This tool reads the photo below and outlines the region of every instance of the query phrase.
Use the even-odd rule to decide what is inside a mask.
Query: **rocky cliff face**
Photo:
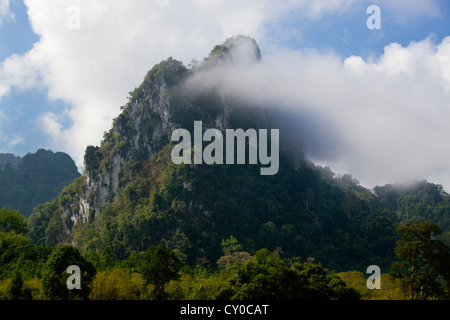
[[[100,147],[89,146],[86,151],[85,158],[85,183],[78,195],[79,199],[72,199],[70,207],[62,208],[64,215],[70,218],[75,225],[80,220],[86,222],[99,214],[106,205],[117,195],[121,185],[121,170],[125,163],[133,160],[138,161],[153,158],[165,145],[169,144],[171,133],[178,128],[192,129],[194,121],[203,121],[203,129],[214,128],[224,130],[229,126],[230,122],[239,123],[239,116],[234,113],[226,95],[219,86],[204,86],[208,89],[196,90],[186,83],[195,73],[207,70],[218,64],[237,63],[253,63],[259,61],[261,56],[258,46],[254,40],[246,37],[237,37],[227,40],[222,46],[216,46],[207,59],[201,65],[189,70],[182,63],[171,58],[162,62],[149,71],[142,84],[130,94],[129,101],[122,109],[122,113],[116,118],[110,131],[106,133]],[[260,119],[264,117],[264,109],[257,109],[255,119]]]

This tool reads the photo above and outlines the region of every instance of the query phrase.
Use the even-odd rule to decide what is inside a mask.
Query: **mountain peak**
[[[75,223],[79,221],[83,223],[89,222],[104,211],[106,207],[120,197],[126,185],[133,183],[130,177],[139,172],[141,177],[147,174],[140,171],[152,161],[162,155],[171,143],[170,136],[175,129],[182,128],[192,132],[195,121],[201,121],[203,130],[216,129],[223,131],[229,128],[263,128],[267,127],[264,107],[255,106],[232,95],[222,88],[220,79],[222,75],[227,73],[227,69],[255,63],[261,59],[261,53],[255,40],[245,36],[236,36],[215,47],[201,65],[192,69],[186,68],[182,62],[171,58],[161,61],[148,72],[141,85],[129,94],[129,100],[113,123],[111,129],[106,132],[99,147],[88,146],[84,158],[85,163],[84,180],[79,182],[77,194],[60,209]],[[67,235],[71,235],[71,226],[66,231]]]
[[[239,60],[252,62],[261,60],[261,54],[260,49],[255,39],[251,38],[251,37],[239,35],[228,39],[225,41],[224,46],[228,47],[230,52],[231,57],[235,60]]]
[[[215,46],[208,58],[207,57],[202,65],[203,68],[207,68],[214,65],[219,64],[230,65],[228,64],[239,65],[248,65],[261,61],[261,54],[260,49],[256,41],[252,38],[247,36],[239,35],[227,39],[223,44]]]

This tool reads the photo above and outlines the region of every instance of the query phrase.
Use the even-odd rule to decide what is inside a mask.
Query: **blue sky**
[[[0,59],[1,61],[13,54],[23,54],[32,48],[33,44],[39,40],[39,36],[35,34],[31,28],[28,18],[25,5],[24,5],[23,1],[11,1],[9,9],[11,13],[13,13],[14,17],[3,22],[0,31],[0,37],[1,41],[0,46]]]
[[[81,0],[46,0],[40,1],[0,0],[0,152],[15,153],[22,156],[41,148],[68,152],[82,167],[82,156],[87,144],[99,145],[103,132],[110,128],[111,120],[119,114],[121,104],[126,103],[127,94],[140,84],[145,74],[153,65],[170,56],[183,61],[186,65],[193,59],[202,60],[215,45],[236,34],[244,34],[254,37],[260,45],[264,57],[275,60],[282,54],[292,57],[299,53],[316,52],[307,56],[312,62],[323,63],[337,64],[329,55],[341,62],[339,67],[351,66],[369,77],[372,69],[382,70],[386,78],[390,71],[383,62],[402,54],[427,57],[434,62],[425,66],[432,73],[441,73],[442,82],[426,84],[412,77],[403,81],[409,85],[417,83],[420,88],[420,97],[430,95],[431,100],[439,89],[437,105],[444,105],[449,91],[445,88],[447,76],[450,72],[438,51],[445,53],[444,41],[450,34],[450,2],[445,0],[381,1],[351,0],[321,0],[315,1],[293,0],[281,2],[269,0],[247,2],[218,0],[212,1],[143,0],[102,2]],[[369,184],[389,182],[389,168],[371,163],[365,170],[355,157],[334,164],[326,159],[316,159],[346,173],[353,173]],[[433,171],[417,170],[417,174],[450,186],[450,171],[437,159],[434,163],[423,162]],[[369,30],[366,26],[368,5],[377,4],[381,10],[381,30]],[[68,30],[67,21],[73,17],[67,10],[71,4],[80,8],[80,29]],[[382,182],[359,173],[368,170],[386,170],[385,178]],[[347,144],[355,143],[352,150],[372,140],[354,142],[349,138]],[[412,41],[423,43],[417,48],[409,45]],[[396,100],[387,95],[383,101]],[[355,129],[363,122],[355,120]],[[447,132],[440,132],[435,134],[446,137]],[[418,70],[412,69],[411,74],[419,74]],[[388,46],[397,42],[401,47]],[[346,60],[352,56],[362,58]]]
[[[285,21],[277,21],[275,26],[268,25],[267,36],[275,43],[279,43],[293,49],[312,48],[322,51],[333,50],[343,56],[358,55],[365,57],[382,54],[385,46],[393,42],[399,43],[406,47],[411,41],[420,41],[434,34],[437,43],[450,34],[450,3],[446,1],[438,1],[439,13],[410,13],[410,9],[401,10],[380,4],[381,14],[381,30],[369,30],[366,26],[366,21],[372,15],[366,13],[369,4],[377,4],[377,1],[359,1],[354,4],[351,9],[342,13],[330,13],[326,14],[318,20],[307,20],[297,11],[290,12]],[[290,37],[284,41],[279,41],[279,35],[284,32],[297,32],[302,35]]]

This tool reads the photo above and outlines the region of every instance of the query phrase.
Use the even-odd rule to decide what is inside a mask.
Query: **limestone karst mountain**
[[[249,253],[262,248],[274,250],[286,257],[313,258],[334,270],[362,269],[372,264],[389,265],[394,257],[396,212],[384,210],[375,194],[362,187],[349,176],[337,177],[328,169],[316,166],[304,156],[299,142],[286,135],[289,127],[280,127],[280,112],[275,106],[246,101],[226,90],[221,84],[221,77],[231,69],[260,63],[262,57],[257,44],[253,39],[239,35],[214,48],[208,57],[188,68],[172,57],[151,68],[140,86],[130,93],[129,100],[104,136],[100,146],[90,146],[86,149],[84,174],[71,185],[65,188],[54,201],[36,207],[29,221],[31,238],[34,242],[50,245],[69,243],[86,250],[110,249],[118,258],[125,258],[154,244],[163,243],[189,264],[214,263],[222,254],[221,240],[234,236]],[[247,164],[237,165],[175,165],[171,160],[171,151],[175,144],[170,140],[174,129],[184,128],[192,132],[196,121],[202,121],[204,130],[214,128],[224,131],[229,128],[280,129],[280,159],[279,172],[272,176],[260,176],[260,166]]]

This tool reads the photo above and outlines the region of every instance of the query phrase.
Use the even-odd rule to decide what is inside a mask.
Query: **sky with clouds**
[[[0,151],[22,155],[43,148],[69,153],[81,168],[86,145],[98,145],[127,99],[128,93],[140,84],[148,70],[155,64],[169,57],[183,61],[187,66],[192,59],[202,60],[214,46],[235,35],[242,34],[256,38],[263,55],[262,67],[254,73],[257,77],[240,77],[248,95],[266,92],[268,97],[302,113],[314,114],[315,118],[327,119],[320,125],[313,121],[307,133],[316,137],[314,143],[306,141],[308,155],[317,163],[330,166],[336,173],[350,173],[367,187],[412,179],[425,179],[442,184],[450,192],[450,2],[445,0],[285,0],[131,0],[127,1],[55,0],[0,0]],[[381,13],[381,29],[368,29],[366,23],[372,14],[366,11],[370,5],[378,5]],[[274,75],[283,81],[271,84]]]

